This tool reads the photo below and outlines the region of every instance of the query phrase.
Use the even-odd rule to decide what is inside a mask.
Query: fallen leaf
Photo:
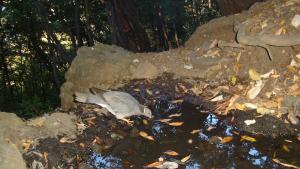
[[[294,67],[290,65],[288,65],[287,68],[288,72],[293,73],[297,73],[297,69]]]
[[[237,77],[235,76],[231,76],[230,81],[231,85],[234,85],[232,86],[236,85],[237,81]]]
[[[241,141],[245,140],[251,142],[256,142],[256,139],[252,137],[244,135],[241,136]]]
[[[201,132],[200,131],[198,128],[197,130],[193,130],[189,133],[194,134]]]
[[[256,81],[261,80],[261,75],[254,69],[249,69],[249,73],[248,71],[249,75],[249,77],[251,80],[255,80]]]
[[[177,100],[173,100],[170,102],[174,104],[178,103],[181,103],[185,100],[179,99]]]
[[[245,120],[244,123],[248,126],[256,123],[256,120],[254,119],[252,120]]]
[[[235,109],[241,110],[245,110],[245,105],[240,103],[235,103],[234,106]]]
[[[224,99],[223,95],[218,95],[220,96],[217,96],[210,100],[210,101],[215,102],[220,101]]]
[[[159,119],[161,120],[157,120],[163,123],[167,123],[173,119]]]
[[[69,138],[65,137],[63,137],[58,141],[63,144],[66,143],[73,143],[77,140]]]
[[[233,130],[234,131],[231,131],[233,134],[240,135],[238,132]]]
[[[210,131],[215,128],[217,127],[210,126],[205,130]],[[200,130],[199,129],[199,131],[200,131]]]
[[[154,141],[156,140],[151,136],[149,136],[146,132],[142,131],[140,131],[139,134],[140,136],[149,140]]]
[[[189,155],[185,157],[180,160],[183,164],[184,163],[190,159],[191,155]]]
[[[244,103],[245,107],[249,109],[257,109],[257,105],[252,103]]]
[[[79,145],[81,148],[85,148],[85,144],[84,143],[80,143]]]
[[[257,113],[264,115],[267,114],[274,114],[275,112],[275,110],[269,109],[262,107],[258,107],[257,109]]]
[[[157,168],[164,169],[177,169],[179,166],[176,162],[166,161],[165,162],[164,161],[162,165],[157,167]]]
[[[168,150],[163,153],[171,156],[176,156],[180,155],[176,152],[171,150]]]
[[[50,155],[46,152],[43,153],[43,158],[44,158],[46,163],[48,163],[48,155]]]
[[[148,125],[149,124],[147,120],[143,119],[143,121],[142,121],[144,125]]]
[[[99,144],[97,145],[101,145],[103,143],[102,139],[99,138],[101,137],[96,136],[93,142],[94,143]]]
[[[224,137],[221,141],[220,143],[224,144],[225,143],[231,142],[233,139],[233,137],[229,136],[228,137]]]
[[[290,150],[287,145],[283,145],[282,147],[284,151],[289,152],[290,152]]]
[[[284,28],[282,27],[276,31],[275,34],[276,36],[277,34],[277,36],[282,34],[284,32]]]
[[[162,165],[164,163],[161,161],[157,161],[159,162],[154,162],[146,165],[143,167],[150,168],[157,168],[157,167]]]
[[[175,127],[183,125],[184,122],[173,122],[169,123],[166,123],[171,126],[175,126]]]
[[[273,161],[283,166],[297,169],[300,169],[300,167],[299,166],[291,165],[293,164],[284,163],[277,159],[272,159]]]
[[[33,142],[34,141],[29,140],[25,140],[22,145],[24,151],[27,152],[28,151],[30,147]]]
[[[255,86],[250,89],[247,93],[247,97],[250,99],[254,99],[260,92],[261,90],[264,86],[264,84],[262,80],[259,80],[258,82],[257,80]]]
[[[176,113],[178,114],[172,114],[167,117],[171,118],[176,117],[179,117],[183,114],[180,113]]]
[[[260,75],[261,78],[268,78],[275,74],[277,72],[273,69],[270,70],[270,71],[264,74]]]

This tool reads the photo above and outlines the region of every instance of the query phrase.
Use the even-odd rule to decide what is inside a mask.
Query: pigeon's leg
[[[128,125],[132,126],[134,123],[135,122],[125,118],[121,118],[121,120],[125,121]]]

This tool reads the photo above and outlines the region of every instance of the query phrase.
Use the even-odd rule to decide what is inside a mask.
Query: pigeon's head
[[[152,113],[150,109],[145,106],[143,106],[143,115],[149,118],[152,118]]]

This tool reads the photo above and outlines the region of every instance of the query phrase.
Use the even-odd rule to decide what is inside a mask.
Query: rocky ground
[[[74,92],[85,92],[91,87],[124,90],[130,93],[144,104],[151,105],[151,100],[155,100],[155,96],[164,93],[174,102],[180,103],[183,99],[197,105],[200,98],[211,102],[209,108],[218,115],[233,115],[233,121],[239,129],[255,134],[262,134],[268,137],[299,135],[300,99],[300,46],[299,37],[300,21],[296,19],[300,14],[300,3],[296,0],[273,0],[262,3],[256,4],[247,11],[236,15],[215,19],[204,25],[199,27],[183,47],[159,53],[133,53],[116,46],[97,44],[92,48],[84,47],[79,49],[78,53],[65,77],[66,81],[61,88],[61,105],[64,112],[55,113],[27,121],[22,120],[11,113],[0,113],[0,168],[27,168],[22,156],[31,148],[38,146],[38,139],[47,138],[43,143],[49,147],[46,154],[25,154],[27,164],[39,166],[47,164],[47,160],[57,161],[57,157],[73,161],[80,160],[71,155],[80,150],[66,149],[56,150],[63,152],[50,153],[51,147],[67,141],[75,147],[84,147],[89,142],[98,141],[93,132],[98,133],[100,149],[110,148],[114,141],[126,136],[133,129],[128,129],[122,124],[117,123],[114,118],[98,118],[100,109],[96,107],[84,108],[79,104],[74,103]],[[89,134],[82,136],[82,130],[87,126],[97,126],[98,130],[91,130]],[[114,139],[104,138],[105,132],[115,133]],[[66,151],[70,153],[65,156],[55,156]],[[45,160],[34,162],[33,157]],[[92,112],[84,114],[82,109]],[[146,86],[141,88],[140,82]],[[102,144],[101,140],[106,140]]]

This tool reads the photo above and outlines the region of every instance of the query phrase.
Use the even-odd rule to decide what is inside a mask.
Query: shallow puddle
[[[154,138],[154,141],[146,139],[140,136],[128,136],[117,143],[105,153],[100,153],[92,152],[88,163],[95,168],[142,168],[149,164],[159,161],[166,161],[178,163],[179,168],[195,169],[202,168],[284,168],[283,164],[277,164],[279,162],[300,166],[300,146],[298,138],[283,138],[273,139],[250,135],[237,130],[230,122],[232,118],[221,119],[210,112],[205,112],[202,108],[185,103],[181,106],[177,106],[164,101],[156,103],[152,109],[154,112],[155,118],[146,125],[144,124],[137,126],[138,131],[143,131]],[[169,126],[173,122],[184,122],[179,126]],[[162,119],[172,119],[167,124]],[[274,163],[274,159],[280,160]],[[165,153],[169,151],[174,153]]]

